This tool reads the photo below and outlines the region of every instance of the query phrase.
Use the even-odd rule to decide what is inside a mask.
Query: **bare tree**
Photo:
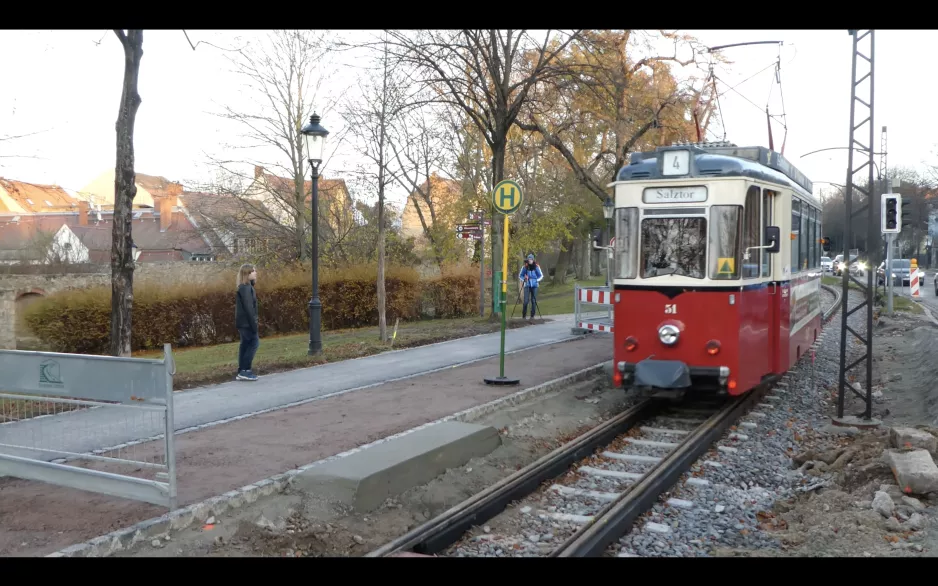
[[[400,123],[400,116],[406,109],[414,107],[400,73],[393,72],[386,35],[377,60],[377,70],[370,73],[371,77],[366,81],[359,80],[360,97],[355,101],[349,103],[343,114],[349,127],[358,139],[358,150],[369,162],[369,168],[362,168],[359,173],[366,184],[370,184],[377,193],[377,220],[378,228],[377,251],[377,301],[380,341],[387,342],[386,291],[385,287],[386,237],[385,204],[386,190],[393,180],[388,168],[391,161],[388,144],[393,125]]]
[[[412,34],[389,30],[395,55],[403,61],[413,64],[423,77],[422,81],[430,85],[438,94],[441,100],[463,111],[483,135],[492,153],[492,187],[504,179],[505,156],[508,132],[536,84],[552,75],[555,58],[578,33],[555,39],[551,31],[547,31],[542,41],[536,41],[524,30],[459,30],[455,31],[422,31]],[[493,229],[493,262],[500,263],[501,234]]]
[[[131,344],[134,262],[132,248],[132,206],[136,194],[133,138],[136,113],[141,102],[137,87],[142,54],[143,30],[114,30],[121,43],[124,54],[124,74],[122,92],[116,126],[116,163],[114,208],[111,259],[111,284],[112,288],[109,351],[112,356],[131,356]]]
[[[433,174],[445,166],[446,160],[445,144],[448,136],[439,124],[440,120],[432,107],[404,112],[401,122],[389,138],[389,146],[394,156],[395,166],[389,169],[393,178],[408,194],[405,206],[412,205],[419,220],[424,236],[429,244],[436,262],[442,271],[446,256],[446,246],[441,232],[448,232],[453,228],[437,222],[447,202],[441,183]]]
[[[305,146],[301,129],[311,114],[325,76],[315,70],[325,64],[328,50],[324,32],[293,30],[277,30],[270,33],[262,43],[237,49],[228,57],[236,73],[243,79],[246,92],[252,100],[251,107],[224,105],[220,116],[236,123],[242,128],[245,144],[237,146],[241,149],[263,148],[277,156],[273,161],[252,161],[212,158],[213,162],[232,174],[241,176],[245,183],[256,182],[257,189],[248,189],[237,197],[262,200],[265,206],[249,206],[244,210],[245,220],[267,231],[278,225],[282,236],[290,241],[298,259],[308,260],[307,234],[308,230]],[[256,171],[254,177],[246,176],[234,170],[233,165],[253,162],[254,170],[270,169],[276,177],[284,177],[287,181],[274,180],[268,183]]]

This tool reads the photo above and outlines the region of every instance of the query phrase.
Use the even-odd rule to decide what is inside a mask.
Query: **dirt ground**
[[[383,506],[369,513],[355,513],[292,491],[266,498],[221,518],[210,519],[214,524],[182,531],[165,541],[143,544],[134,550],[117,554],[123,557],[189,556],[234,557],[274,556],[281,557],[361,556],[392,540],[512,473],[618,412],[626,401],[625,394],[610,388],[601,374],[561,392],[477,420],[472,423],[494,426],[500,431],[502,445],[486,457],[473,459],[461,468],[449,470],[429,483],[386,501]]]
[[[498,373],[498,357],[464,366],[382,385],[179,435],[176,439],[179,504],[185,506],[283,472],[423,424],[518,391],[518,387],[487,386],[482,379]],[[30,556],[43,555],[165,513],[165,509],[143,503],[12,478],[0,478],[0,555]],[[538,348],[505,356],[507,374],[520,378],[524,388],[534,386],[612,358],[608,337],[598,336]],[[95,463],[95,469],[107,469]]]
[[[938,328],[924,316],[897,314],[893,317],[880,317],[874,331],[873,417],[883,422],[879,429],[842,432],[841,436],[822,429],[808,434],[802,444],[803,451],[794,457],[794,466],[805,468],[809,475],[833,470],[829,484],[803,493],[794,499],[777,502],[774,510],[763,517],[765,529],[776,534],[784,549],[742,553],[727,551],[724,555],[840,557],[847,556],[879,557],[912,556],[938,557],[938,495],[903,495],[882,455],[889,446],[888,429],[897,426],[917,427],[938,436],[938,348]],[[895,516],[887,518],[870,508],[876,491],[887,491],[896,506]],[[846,404],[845,415],[863,411],[863,402],[852,397]],[[921,528],[913,531],[911,517],[917,513],[925,518]]]

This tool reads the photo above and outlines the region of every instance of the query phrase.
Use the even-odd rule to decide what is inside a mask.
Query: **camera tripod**
[[[536,294],[535,290],[539,288],[532,287],[528,288],[533,290],[531,291],[532,313],[532,318],[533,318],[535,311],[540,317],[543,321],[543,316],[540,311],[537,301]],[[519,301],[523,301],[522,293],[522,289],[519,289],[517,298],[516,299],[510,319],[513,319]]]

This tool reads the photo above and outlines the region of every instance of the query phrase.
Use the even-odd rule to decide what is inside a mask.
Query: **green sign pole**
[[[519,385],[519,379],[505,376],[505,339],[507,323],[506,309],[509,238],[509,216],[520,207],[523,200],[523,195],[520,185],[510,180],[505,180],[496,185],[492,193],[493,204],[497,211],[504,215],[503,236],[503,256],[502,269],[500,277],[500,294],[498,299],[501,312],[500,364],[499,376],[495,378],[487,377],[484,382],[491,385]]]

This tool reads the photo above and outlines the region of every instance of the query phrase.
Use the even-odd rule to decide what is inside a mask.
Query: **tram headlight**
[[[625,347],[626,351],[630,352],[634,351],[637,347],[638,341],[634,336],[629,336],[625,341]]]
[[[658,329],[659,339],[664,345],[671,346],[677,343],[680,334],[679,330],[675,325],[667,324]]]
[[[720,349],[720,344],[718,340],[709,340],[706,345],[706,350],[709,355],[715,355],[719,353]]]

